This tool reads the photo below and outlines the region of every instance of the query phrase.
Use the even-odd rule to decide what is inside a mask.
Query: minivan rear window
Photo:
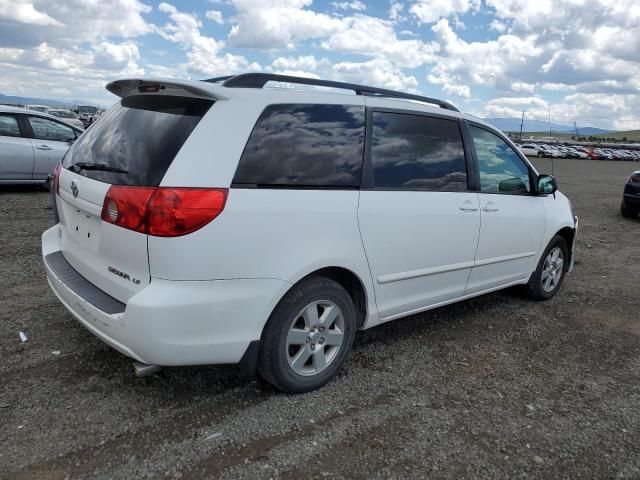
[[[153,95],[139,95],[124,98],[100,117],[93,125],[86,130],[68,151],[63,162],[63,167],[94,180],[112,184],[136,186],[158,186],[176,155],[196,126],[212,105],[213,101],[199,98]]]

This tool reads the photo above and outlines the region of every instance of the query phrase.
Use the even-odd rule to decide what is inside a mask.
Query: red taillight
[[[142,233],[163,237],[173,237],[189,234],[201,228],[213,220],[224,210],[228,189],[157,187],[144,187],[112,186],[107,193],[103,205],[101,217],[103,221]]]
[[[122,227],[142,233],[147,233],[147,206],[152,196],[157,189],[152,187],[111,186],[105,198],[101,216],[102,220]]]
[[[184,235],[197,230],[210,222],[222,212],[226,203],[227,189],[175,188],[158,188],[148,206],[148,234],[156,236],[169,237]]]
[[[61,163],[57,163],[55,169],[54,167],[53,175],[54,185],[53,185],[55,193],[59,196],[59,180],[60,174],[62,167],[61,168]]]

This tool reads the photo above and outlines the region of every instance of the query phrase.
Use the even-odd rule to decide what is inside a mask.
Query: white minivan
[[[357,330],[518,284],[536,301],[555,295],[572,265],[577,222],[568,199],[557,190],[553,177],[539,174],[508,138],[491,126],[437,99],[359,85],[270,74],[244,74],[205,81],[130,79],[113,82],[106,87],[122,98],[76,141],[55,172],[55,195],[58,223],[43,234],[42,247],[49,284],[62,303],[90,331],[117,350],[135,360],[142,375],[161,367],[204,364],[238,364],[245,373],[257,372],[283,392],[306,392],[325,384],[344,364]],[[323,90],[290,88],[296,84],[321,86]],[[355,91],[356,95],[334,92],[330,88]]]

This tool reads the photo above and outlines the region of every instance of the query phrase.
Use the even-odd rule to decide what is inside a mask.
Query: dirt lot
[[[41,265],[38,236],[52,221],[48,194],[35,188],[3,188],[0,196],[0,478],[292,478],[427,478],[640,478],[640,221],[624,220],[619,213],[622,186],[629,173],[640,165],[620,162],[557,160],[555,167],[561,189],[569,195],[581,220],[576,268],[553,301],[532,304],[510,290],[416,316],[360,333],[349,361],[339,378],[320,391],[300,396],[282,395],[260,381],[239,379],[233,368],[187,368],[166,370],[151,378],[135,379],[129,360],[107,347],[78,325],[49,292]],[[24,331],[30,340],[21,345],[19,331]],[[541,171],[550,171],[547,161],[539,161]]]

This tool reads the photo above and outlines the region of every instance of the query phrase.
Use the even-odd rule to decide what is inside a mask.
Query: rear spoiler
[[[176,96],[183,96],[213,99],[221,99],[225,97],[211,90],[220,90],[220,87],[214,86],[204,83],[200,87],[199,82],[185,81],[181,81],[173,79],[124,79],[111,82],[106,85],[106,89],[117,96],[122,98],[133,95],[146,94],[152,94]]]

